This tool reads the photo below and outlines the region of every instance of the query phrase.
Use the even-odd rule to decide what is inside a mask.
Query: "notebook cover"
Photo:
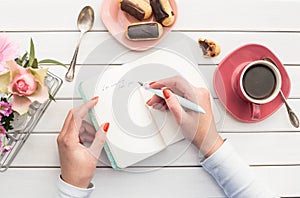
[[[109,160],[111,165],[113,169],[120,170],[121,170],[121,168],[117,166],[117,165],[114,158],[111,153],[109,146],[106,143],[103,147]],[[84,90],[88,90],[83,88],[84,87],[84,83],[87,83],[85,82],[81,82],[78,87],[79,92],[82,98],[83,102],[87,102],[89,97],[88,98],[88,94],[85,93]],[[96,130],[98,130],[99,126],[97,121],[95,117],[94,110],[92,109],[90,110],[89,110],[88,114]]]

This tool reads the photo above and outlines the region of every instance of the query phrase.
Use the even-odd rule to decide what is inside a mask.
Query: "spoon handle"
[[[79,47],[77,47],[75,51],[71,62],[68,70],[65,76],[66,81],[70,82],[73,81],[74,77],[75,69],[76,62],[79,49]]]
[[[299,121],[297,116],[290,107],[287,102],[286,99],[283,94],[281,90],[280,93],[281,97],[285,104],[289,117],[289,119],[292,125],[296,128],[300,127],[299,126]]]
[[[280,91],[280,95],[286,107],[288,114],[290,122],[295,128],[298,128],[299,126],[299,120],[297,116],[293,111],[288,104],[286,99],[281,90]],[[268,61],[275,65],[276,66],[277,66],[275,62],[270,58],[269,57],[266,57],[262,58],[263,60]]]
[[[77,44],[73,57],[68,70],[65,76],[65,80],[69,82],[72,82],[74,78],[75,68],[77,59],[78,51],[79,53],[79,48],[82,38],[84,34],[85,33],[81,33],[80,36],[80,37]]]

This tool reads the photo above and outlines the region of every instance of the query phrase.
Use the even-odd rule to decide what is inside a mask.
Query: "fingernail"
[[[95,101],[99,99],[99,96],[96,96],[94,97],[90,100],[94,100]]]
[[[150,86],[156,83],[155,81],[151,82],[149,84]]]
[[[108,122],[104,124],[103,128],[104,132],[107,132],[109,128],[110,124],[110,122],[109,124]]]
[[[166,89],[163,89],[163,93],[166,100],[167,99],[170,97],[170,92],[171,92],[168,88],[164,88]]]
[[[150,98],[146,103],[148,106],[151,100]]]

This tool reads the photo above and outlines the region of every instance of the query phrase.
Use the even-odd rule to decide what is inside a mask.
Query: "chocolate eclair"
[[[175,15],[170,4],[169,0],[150,0],[150,4],[152,8],[152,10],[157,22],[161,23],[164,26],[171,26],[174,22],[175,19],[174,15]]]
[[[221,48],[220,50],[220,46],[213,41],[209,39],[205,39],[199,38],[198,41],[200,47],[201,47],[204,57],[205,57],[209,58],[214,57],[220,54]]]
[[[146,1],[142,0],[119,0],[120,7],[122,11],[124,11],[139,20],[141,20],[148,19],[152,14],[152,9],[151,7]]]
[[[159,23],[155,22],[142,22],[138,23],[129,24],[125,33],[127,38],[130,40],[138,41],[143,40],[154,40],[160,38],[163,32],[163,28],[162,27]]]

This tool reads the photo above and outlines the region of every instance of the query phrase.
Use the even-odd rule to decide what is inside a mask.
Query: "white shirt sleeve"
[[[89,198],[94,189],[95,188],[93,184],[91,183],[87,189],[79,188],[69,184],[62,180],[63,179],[59,176],[58,182],[58,186],[57,197],[60,198]]]
[[[273,194],[260,182],[254,177],[250,168],[240,157],[230,144],[230,143],[227,139],[220,148],[213,154],[202,162],[201,163],[205,170],[214,177],[217,182],[223,189],[225,193],[228,197],[237,198],[269,198],[278,197]]]

